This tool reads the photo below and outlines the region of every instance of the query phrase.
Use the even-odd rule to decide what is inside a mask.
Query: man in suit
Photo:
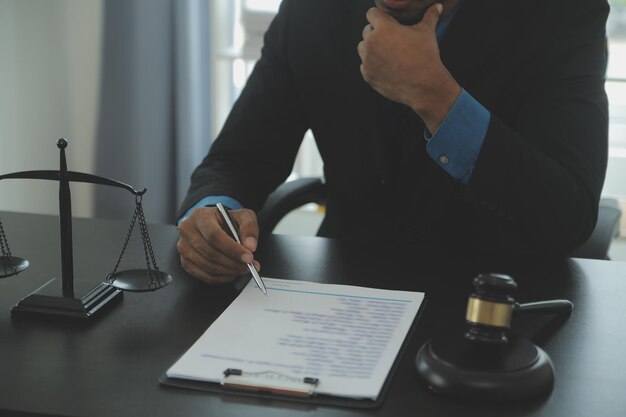
[[[246,270],[244,262],[253,261],[259,235],[255,212],[261,208],[268,194],[288,177],[303,134],[311,128],[323,161],[329,202],[319,235],[362,242],[404,242],[446,256],[504,257],[562,255],[584,242],[594,228],[606,166],[608,118],[604,79],[606,61],[605,24],[608,12],[607,0],[447,0],[375,0],[375,8],[370,0],[284,0],[266,35],[262,55],[209,154],[193,174],[189,193],[181,209],[179,252],[184,270],[208,283],[227,282]],[[243,245],[236,244],[228,235],[214,205],[218,201],[230,206],[241,231]]]

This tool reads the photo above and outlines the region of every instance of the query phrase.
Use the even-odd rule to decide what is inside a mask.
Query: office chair
[[[606,260],[610,259],[608,254],[611,242],[615,237],[619,236],[621,212],[618,201],[612,198],[601,198],[599,205],[598,220],[592,234],[587,241],[572,252],[570,256],[574,257]]]
[[[308,177],[286,182],[280,185],[274,192],[270,194],[261,210],[257,215],[261,235],[271,233],[282,218],[292,211],[308,203],[315,203],[321,205],[325,205],[326,201],[326,189],[322,179],[318,177]]]
[[[283,183],[269,196],[263,208],[258,214],[258,220],[261,234],[271,233],[282,218],[290,212],[308,203],[316,203],[322,205],[326,204],[326,193],[325,186],[321,178],[309,177]],[[600,202],[598,220],[590,238],[582,245],[573,251],[570,256],[574,257],[605,260],[609,259],[608,252],[612,239],[619,236],[619,228],[621,211],[617,200],[610,198],[602,198]]]

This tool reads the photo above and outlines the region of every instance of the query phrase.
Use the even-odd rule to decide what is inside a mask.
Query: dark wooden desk
[[[55,322],[10,317],[11,306],[60,272],[58,229],[56,217],[0,212],[14,255],[30,259],[31,267],[18,276],[0,280],[0,415],[50,414],[68,416],[308,416],[514,416],[622,416],[626,407],[626,263],[570,259],[499,270],[513,274],[520,287],[517,298],[520,302],[551,298],[569,298],[577,307],[566,322],[539,316],[516,317],[513,329],[537,342],[550,354],[556,369],[556,385],[550,396],[516,404],[476,404],[452,400],[430,392],[417,382],[413,365],[415,353],[423,343],[439,333],[462,326],[465,306],[475,267],[425,256],[411,248],[391,248],[381,251],[317,238],[273,236],[263,241],[258,256],[263,265],[262,274],[267,276],[426,291],[428,303],[381,408],[370,410],[308,406],[295,403],[189,391],[160,386],[156,379],[198,338],[237,294],[232,287],[209,287],[189,277],[179,267],[175,246],[178,234],[173,226],[151,226],[151,235],[161,269],[174,274],[175,282],[162,290],[146,294],[126,293],[122,302],[91,323]],[[96,284],[112,269],[128,226],[121,222],[76,219],[74,223],[75,277]],[[139,261],[126,267],[141,267],[142,257],[139,240],[128,257]]]

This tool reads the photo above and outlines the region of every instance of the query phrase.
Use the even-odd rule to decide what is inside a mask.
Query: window
[[[610,123],[609,128],[609,163],[604,190],[605,195],[616,197],[621,200],[624,211],[626,202],[626,0],[609,0],[611,10],[607,24],[607,31],[609,54],[606,89],[609,100]]]

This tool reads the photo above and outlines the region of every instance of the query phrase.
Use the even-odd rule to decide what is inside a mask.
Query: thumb
[[[433,33],[435,30],[438,22],[443,9],[442,3],[437,2],[427,9],[422,19],[418,24],[424,24],[432,29]]]

